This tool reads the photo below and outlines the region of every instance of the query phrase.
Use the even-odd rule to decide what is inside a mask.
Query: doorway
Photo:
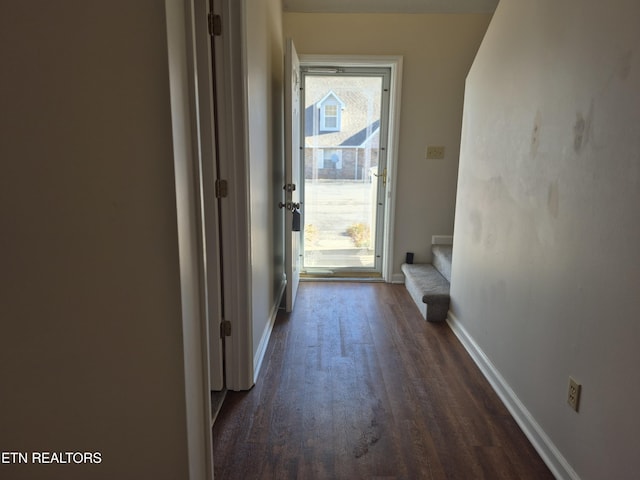
[[[307,277],[350,277],[382,279],[385,251],[387,203],[390,99],[391,95],[391,66],[356,66],[337,63],[333,66],[308,63],[301,67],[301,97],[300,164],[304,179],[301,190],[304,231],[301,250],[303,275]]]

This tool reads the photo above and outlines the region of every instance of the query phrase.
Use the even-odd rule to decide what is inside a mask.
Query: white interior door
[[[293,308],[300,278],[301,264],[300,246],[301,242],[301,231],[293,231],[293,218],[296,207],[301,208],[300,201],[301,176],[300,155],[300,66],[297,54],[292,40],[287,38],[285,56],[285,183],[284,187],[285,199],[284,205],[285,213],[285,272],[287,277],[286,298],[286,311],[290,312]],[[305,230],[302,224],[300,230]]]

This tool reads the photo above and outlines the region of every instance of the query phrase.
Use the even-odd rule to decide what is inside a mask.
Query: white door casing
[[[386,164],[387,169],[385,190],[384,223],[383,229],[384,235],[382,239],[382,277],[384,281],[389,282],[399,281],[393,277],[393,240],[394,236],[397,162],[399,151],[399,136],[402,77],[403,65],[403,57],[399,55],[331,55],[308,54],[300,56],[299,60],[303,68],[307,66],[324,67],[333,67],[337,65],[355,67],[389,67],[391,71],[390,84],[388,138]]]

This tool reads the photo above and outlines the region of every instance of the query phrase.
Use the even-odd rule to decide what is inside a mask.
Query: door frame
[[[217,117],[219,128],[218,142],[220,155],[218,162],[221,178],[226,180],[228,185],[228,196],[221,201],[220,215],[222,225],[221,242],[224,255],[221,262],[223,274],[222,281],[225,320],[231,321],[231,335],[225,338],[225,364],[226,386],[228,390],[249,390],[254,384],[252,305],[251,272],[249,184],[249,152],[247,132],[248,117],[245,42],[246,34],[244,21],[246,4],[244,0],[213,0],[214,13],[219,14],[223,20],[222,34],[215,39],[221,47],[216,52],[216,73],[218,85]]]
[[[227,337],[224,351],[226,388],[245,391],[253,386],[251,304],[245,300],[251,293],[248,200],[248,153],[246,139],[246,85],[243,79],[244,65],[244,1],[228,0],[213,0],[213,10],[226,20],[215,68],[218,85],[218,110],[214,112],[212,56],[207,17],[210,12],[210,0],[163,0],[166,16],[169,89],[173,134],[175,179],[182,314],[186,438],[190,480],[212,480],[214,476],[212,452],[211,415],[210,336],[217,334],[221,303],[224,299],[225,318],[233,320],[232,336]],[[216,161],[219,167],[220,176],[228,181],[229,195],[221,203],[220,214],[211,198],[215,196],[213,185]],[[216,117],[222,127],[216,138],[212,127]],[[219,146],[220,157],[215,156],[214,144]],[[218,261],[221,247],[226,254]],[[224,227],[218,231],[218,219]]]
[[[179,250],[179,264],[183,355],[186,435],[189,480],[210,480],[214,477],[212,452],[209,347],[209,301],[215,299],[209,296],[207,285],[209,267],[205,261],[206,253],[201,182],[204,162],[215,162],[215,158],[203,151],[206,142],[201,141],[201,113],[205,116],[213,113],[198,101],[198,91],[202,78],[197,72],[202,53],[197,41],[202,36],[195,18],[202,10],[203,3],[199,0],[165,0],[164,4],[166,16],[169,89],[171,112],[177,222],[177,246]]]
[[[332,67],[336,66],[355,67],[386,67],[391,69],[389,108],[389,117],[387,153],[387,170],[386,197],[383,227],[383,247],[382,277],[385,282],[392,282],[393,266],[393,252],[395,217],[397,165],[399,146],[399,134],[402,78],[403,59],[402,55],[333,55],[299,54],[300,66]]]
[[[374,265],[360,266],[335,265],[330,267],[310,266],[303,262],[305,278],[325,278],[329,271],[329,278],[358,278],[362,280],[377,281],[383,278],[385,223],[387,197],[386,180],[389,134],[389,110],[391,86],[391,69],[387,66],[359,66],[355,67],[341,63],[334,63],[331,68],[327,68],[323,65],[312,64],[301,67],[302,74],[301,89],[306,107],[307,108],[309,85],[315,82],[316,78],[331,79],[360,79],[364,78],[380,80],[379,96],[380,100],[380,116],[377,169],[379,174],[373,174],[383,178],[372,179],[370,186],[376,190],[375,202],[371,197],[374,220],[371,224],[371,234],[374,239]],[[312,203],[306,195],[308,185],[306,179],[302,184],[301,193],[305,205],[303,220],[307,223],[306,215]],[[303,136],[309,128],[307,115],[301,121],[301,134],[300,143],[306,145],[306,140]],[[306,154],[299,160],[301,170],[306,170]],[[334,92],[332,85],[327,85],[329,91]]]
[[[224,388],[231,390],[248,390],[254,385],[254,371],[252,357],[251,303],[246,300],[251,297],[249,204],[248,195],[248,150],[246,138],[246,85],[243,80],[244,64],[244,3],[233,0],[176,0],[188,4],[187,20],[190,30],[187,38],[192,88],[192,112],[194,128],[194,149],[202,160],[196,180],[201,191],[198,208],[203,254],[203,278],[209,318],[209,347],[213,338],[220,334],[220,320],[228,320],[232,324],[230,336],[224,338]],[[215,65],[212,65],[212,48],[207,19],[211,4],[213,13],[220,15],[224,22],[221,36],[215,36],[216,49]],[[216,199],[214,180],[218,178],[227,180],[228,192],[226,198]],[[214,70],[217,89],[217,100],[213,94]],[[215,120],[219,129],[214,133]],[[215,144],[219,155],[216,159]]]

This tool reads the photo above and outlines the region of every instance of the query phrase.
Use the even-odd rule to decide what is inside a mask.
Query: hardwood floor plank
[[[553,477],[466,352],[446,324],[431,324],[424,321],[403,286],[372,283],[318,283],[301,283],[294,313],[278,315],[257,384],[250,392],[229,392],[213,428],[215,474],[217,479],[489,479],[549,479]]]

